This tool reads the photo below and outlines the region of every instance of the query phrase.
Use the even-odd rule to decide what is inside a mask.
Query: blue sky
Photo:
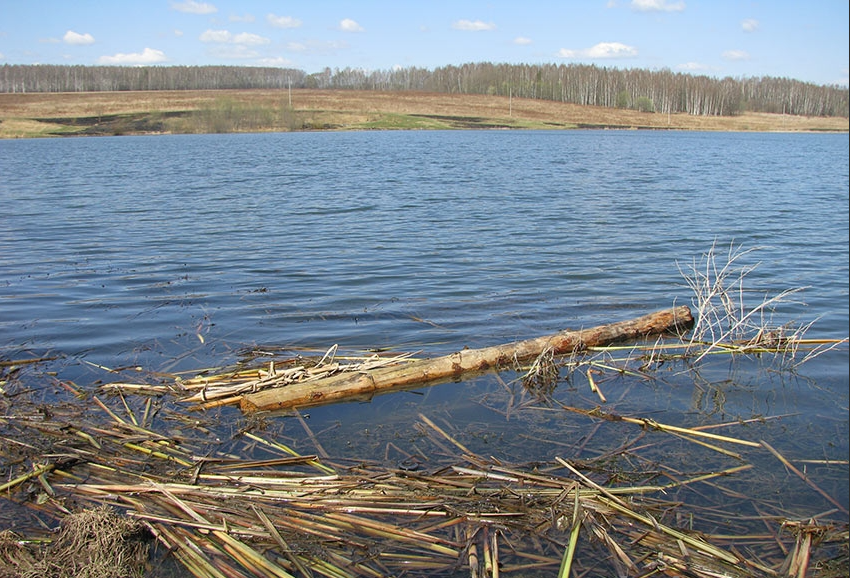
[[[373,70],[415,66],[429,69],[472,62],[543,64],[577,63],[620,68],[661,69],[720,77],[783,77],[819,84],[848,85],[848,0],[583,0],[579,1],[493,0],[337,1],[185,0],[0,0],[0,64],[159,65],[232,65],[293,67],[312,74],[328,67]]]

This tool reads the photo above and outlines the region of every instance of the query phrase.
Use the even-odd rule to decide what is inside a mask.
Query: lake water
[[[61,354],[58,375],[82,386],[109,378],[91,364],[177,372],[232,363],[246,347],[280,347],[321,352],[334,344],[350,351],[378,348],[435,355],[631,318],[693,300],[680,272],[716,245],[721,258],[732,247],[755,250],[742,258],[742,265],[759,265],[747,276],[748,301],[807,286],[796,302],[778,307],[775,323],[815,321],[806,337],[840,339],[848,335],[848,136],[827,134],[756,134],[619,131],[423,131],[130,137],[0,141],[0,359]],[[704,383],[678,377],[666,386],[613,379],[606,384],[609,410],[689,426],[786,415],[730,434],[766,440],[790,458],[813,457],[844,462],[824,468],[817,481],[847,508],[848,408],[848,356],[846,344],[786,374],[763,370],[765,360],[707,363]],[[312,410],[311,422],[330,453],[377,459],[385,457],[385,440],[373,440],[375,428],[394,429],[397,446],[419,413],[446,417],[472,447],[505,460],[548,459],[577,449],[581,418],[530,409],[527,420],[508,420],[494,407],[504,386],[492,375],[469,382],[377,397],[371,404],[345,404]],[[830,509],[830,504],[792,475],[786,485],[788,508],[803,517]],[[556,394],[570,406],[594,407],[600,400],[582,383],[563,383]],[[773,457],[757,457],[762,475],[790,477]],[[599,437],[597,452],[637,433],[626,428]],[[686,470],[689,458],[669,457]],[[235,422],[238,411],[221,410]]]

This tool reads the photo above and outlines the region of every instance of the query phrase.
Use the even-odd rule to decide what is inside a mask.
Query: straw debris
[[[6,498],[34,508],[40,516],[59,520],[62,529],[57,538],[47,534],[44,552],[14,546],[23,540],[8,534],[0,549],[7,568],[26,576],[139,576],[151,535],[193,576],[329,577],[466,575],[480,577],[547,574],[646,576],[657,574],[687,578],[804,576],[813,563],[847,539],[847,530],[824,519],[807,522],[765,516],[764,522],[775,530],[762,536],[698,532],[681,523],[695,516],[736,518],[719,504],[702,511],[671,498],[680,491],[737,474],[752,466],[738,466],[709,474],[669,476],[652,484],[605,483],[590,462],[559,457],[548,463],[514,464],[477,454],[449,422],[444,425],[421,413],[418,420],[420,460],[391,464],[363,461],[351,463],[298,452],[269,432],[241,431],[228,443],[202,435],[203,427],[187,438],[160,434],[126,401],[115,397],[96,403],[106,420],[90,421],[68,407],[61,407],[42,420],[6,418],[6,430],[23,440],[36,432],[49,438],[17,465],[7,465],[15,483],[6,483]],[[621,416],[617,421],[663,434],[712,439],[770,453],[767,444]],[[74,553],[74,563],[57,563]],[[169,413],[163,406],[151,413]]]
[[[97,506],[67,515],[62,521],[58,535],[42,546],[28,542],[8,529],[0,534],[0,577],[41,578],[137,578],[143,576],[147,566],[150,537],[144,525],[138,521],[118,514],[109,506]]]

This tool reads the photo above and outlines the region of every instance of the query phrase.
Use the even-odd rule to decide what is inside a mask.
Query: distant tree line
[[[0,70],[0,92],[9,93],[40,92],[89,92],[112,91],[179,90],[281,88],[303,84],[306,74],[302,71],[293,69],[227,66],[152,66],[132,67],[65,65],[4,65]]]
[[[542,99],[575,104],[637,109],[647,112],[678,113],[707,116],[730,116],[749,111],[809,116],[849,117],[850,109],[847,86],[817,85],[789,79],[769,77],[719,78],[673,72],[669,70],[620,69],[578,64],[513,64],[469,63],[459,66],[444,66],[431,70],[414,67],[372,71],[349,68],[324,70],[312,75],[296,69],[261,67],[215,66],[158,66],[136,67],[58,65],[3,65],[0,69],[0,92],[11,93],[34,92],[79,92],[100,91],[304,88],[397,91],[420,91],[457,94],[485,94],[519,98]]]

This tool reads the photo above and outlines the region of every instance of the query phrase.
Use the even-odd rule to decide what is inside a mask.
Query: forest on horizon
[[[413,67],[371,71],[350,68],[321,71],[310,75],[299,69],[238,66],[161,66],[3,65],[0,69],[0,93],[17,93],[248,89],[292,89],[303,88],[333,90],[412,91],[454,94],[478,94],[546,100],[575,104],[640,110],[645,112],[684,113],[700,116],[732,116],[746,112],[758,112],[807,116],[850,117],[850,92],[846,86],[820,85],[784,78],[767,77],[721,78],[672,72],[668,70],[621,69],[578,64],[513,64],[469,63],[428,69]]]

